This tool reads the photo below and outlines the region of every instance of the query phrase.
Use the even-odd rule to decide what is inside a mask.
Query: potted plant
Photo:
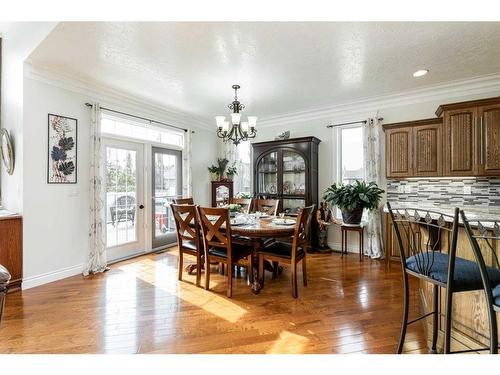
[[[217,172],[219,176],[219,180],[221,181],[225,181],[224,174],[229,160],[225,158],[218,158],[217,162],[217,166],[218,170]]]
[[[363,212],[365,208],[371,211],[379,207],[379,203],[385,190],[380,189],[377,184],[373,182],[367,183],[364,181],[355,181],[354,183],[345,185],[341,183],[332,185],[325,191],[324,200],[332,205],[339,207],[342,213],[343,222],[347,224],[359,224],[361,221]]]
[[[218,173],[219,169],[218,166],[212,165],[208,167],[208,171],[210,172],[211,180],[212,181],[218,181],[220,178]]]
[[[226,176],[227,174],[227,179],[230,181],[232,181],[235,175],[237,175],[237,169],[235,165],[237,163],[233,162],[233,164],[229,167],[227,169]]]
[[[241,212],[241,210],[242,206],[238,204],[229,204],[227,207],[229,211],[231,217],[234,217],[237,213]]]

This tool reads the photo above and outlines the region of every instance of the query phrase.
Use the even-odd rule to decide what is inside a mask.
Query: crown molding
[[[209,123],[206,119],[202,117],[166,107],[160,103],[143,99],[98,83],[80,79],[61,72],[33,65],[29,62],[25,62],[24,77],[41,82],[86,96],[91,100],[99,102],[103,105],[112,106],[118,110],[128,111],[133,110],[134,114],[152,117],[154,119],[174,125],[186,127],[187,129],[209,130]]]
[[[448,101],[466,96],[487,94],[497,91],[500,96],[500,74],[492,74],[469,79],[453,81],[442,84],[428,86],[395,94],[384,95],[330,106],[317,107],[301,111],[289,112],[261,118],[259,122],[259,127],[271,127],[281,125],[286,125],[292,123],[309,121],[318,119],[333,120],[353,118],[353,114],[373,113],[384,109],[433,101],[443,100]]]

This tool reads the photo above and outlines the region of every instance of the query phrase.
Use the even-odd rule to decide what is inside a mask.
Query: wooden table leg
[[[344,231],[345,230],[341,229],[341,257],[343,257],[344,253]]]
[[[254,265],[253,270],[254,274],[253,275],[253,282],[251,288],[252,292],[255,294],[259,294],[262,287],[259,281],[258,272],[259,267]],[[254,247],[254,258],[255,260],[259,261],[258,251],[262,249],[262,241],[259,239],[257,239],[253,241]]]
[[[359,259],[360,263],[362,260],[364,243],[363,245],[364,238],[363,240],[363,231],[360,231],[359,234],[359,247],[360,245],[359,252]]]

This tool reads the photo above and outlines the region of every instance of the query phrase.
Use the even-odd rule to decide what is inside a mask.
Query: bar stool
[[[404,298],[402,326],[397,350],[398,354],[402,352],[407,326],[429,316],[433,315],[433,325],[431,353],[437,353],[436,347],[438,335],[439,303],[439,287],[446,289],[444,341],[444,354],[450,353],[451,335],[452,299],[454,293],[471,291],[484,289],[479,268],[476,263],[456,256],[458,232],[458,225],[459,209],[455,208],[453,216],[441,212],[415,208],[392,208],[388,201],[387,206],[391,217],[398,244],[403,274],[403,284]],[[408,275],[416,277],[433,285],[433,311],[408,322],[409,302],[409,290]],[[492,285],[500,285],[500,270],[492,269],[487,271]],[[450,237],[450,243],[447,254],[441,250],[441,237],[446,235]],[[477,351],[475,349],[454,352],[459,353]]]
[[[3,313],[5,300],[5,296],[7,292],[7,287],[8,287],[11,276],[7,269],[4,266],[0,265],[0,322],[1,324]]]
[[[468,220],[463,210],[460,212],[463,223],[480,271],[484,289],[488,311],[490,334],[490,344],[488,348],[477,349],[479,350],[489,350],[491,354],[498,354],[498,341],[497,320],[496,313],[500,311],[500,285],[495,279],[495,274],[500,267],[499,261],[495,250],[500,248],[500,220],[482,219],[478,219]]]
[[[359,236],[359,261],[361,262],[363,258],[364,244],[364,227],[363,223],[357,224],[348,224],[342,223],[341,226],[342,241],[341,250],[341,255],[343,258],[344,252],[347,256],[347,239],[349,231],[358,232]]]

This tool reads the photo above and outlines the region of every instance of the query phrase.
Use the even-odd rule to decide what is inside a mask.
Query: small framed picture
[[[48,114],[48,158],[47,183],[52,184],[73,184],[77,183],[77,119],[52,114]]]

